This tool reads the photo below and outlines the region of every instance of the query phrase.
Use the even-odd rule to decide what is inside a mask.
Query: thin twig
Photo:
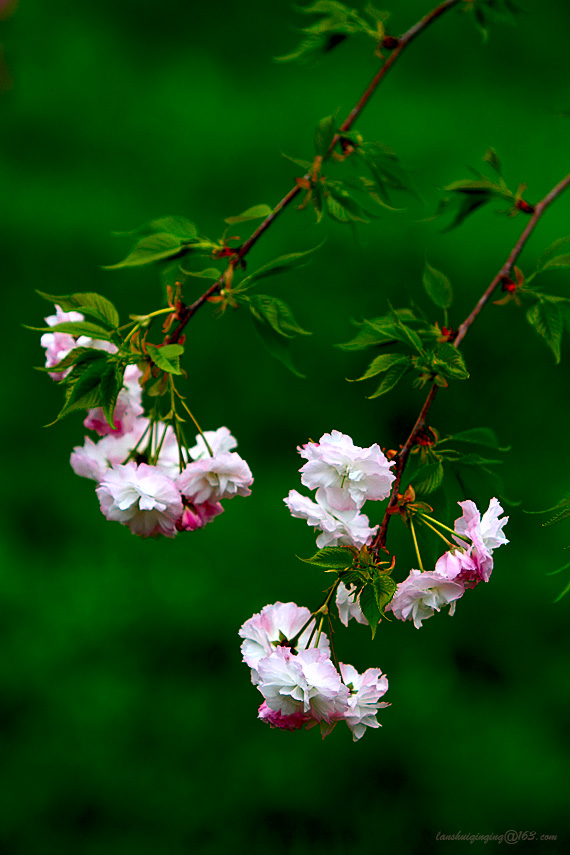
[[[460,326],[453,343],[458,348],[467,332],[498,286],[508,278],[515,263],[530,236],[547,207],[570,185],[570,173],[556,185],[535,207],[533,214],[505,262],[471,312]],[[425,426],[427,417],[439,386],[433,384],[416,421],[409,435],[396,458],[395,479],[393,483],[388,505],[377,535],[371,547],[376,553],[381,549],[385,549],[387,531],[391,515],[390,511],[397,505],[400,482],[412,448],[418,434]]]
[[[179,315],[178,325],[167,338],[165,343],[177,343],[184,328],[190,319],[209,299],[222,289],[234,270],[275,220],[303,190],[301,184],[296,184],[281,200],[230,260],[222,275],[192,304],[183,308]],[[327,154],[331,152],[343,134],[348,131],[362,112],[382,80],[407,46],[434,21],[449,9],[458,4],[462,0],[445,0],[421,19],[397,39],[397,45],[375,75],[358,101],[339,128],[339,133],[334,136]]]

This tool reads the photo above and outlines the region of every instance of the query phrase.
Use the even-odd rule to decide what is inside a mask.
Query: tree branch
[[[508,278],[515,263],[530,236],[547,208],[570,184],[570,173],[556,185],[535,207],[533,214],[505,262],[479,300],[472,311],[460,326],[453,343],[455,347],[459,346],[472,324],[492,295],[498,285]],[[416,421],[409,435],[396,458],[395,479],[393,483],[388,505],[377,535],[374,540],[371,548],[377,552],[381,549],[385,549],[388,525],[392,515],[390,511],[396,506],[402,476],[417,435],[425,427],[427,416],[435,397],[438,387],[433,384]]]
[[[178,341],[184,328],[190,319],[207,300],[222,289],[235,268],[249,252],[282,211],[286,209],[303,189],[300,185],[296,184],[282,199],[248,239],[244,242],[235,255],[229,261],[225,271],[194,303],[180,311],[178,326],[166,339],[166,343],[174,343]],[[445,0],[396,40],[396,46],[371,81],[357,103],[340,126],[340,133],[335,135],[328,150],[327,155],[331,152],[343,133],[349,130],[360,115],[382,80],[408,45],[433,22],[449,9],[458,4],[462,0]],[[305,178],[310,179],[308,173]]]

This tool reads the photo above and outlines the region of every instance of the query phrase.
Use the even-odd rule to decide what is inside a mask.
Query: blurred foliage
[[[350,319],[374,318],[421,295],[425,259],[454,283],[449,325],[458,326],[501,265],[520,233],[522,218],[499,218],[488,204],[448,234],[432,216],[444,189],[491,146],[501,154],[507,187],[526,181],[525,199],[534,203],[568,171],[568,88],[560,68],[567,51],[568,5],[562,0],[528,0],[515,28],[491,23],[487,44],[465,16],[450,12],[410,47],[362,114],[358,130],[394,150],[414,180],[419,198],[355,231],[288,211],[250,254],[251,271],[279,256],[325,243],[309,265],[273,282],[272,293],[287,300],[300,326],[314,332],[291,343],[294,362],[308,378],[303,381],[266,356],[243,309],[218,317],[206,307],[191,323],[184,359],[188,402],[205,430],[228,425],[256,476],[252,498],[235,501],[212,526],[169,542],[142,542],[101,516],[91,482],[77,478],[68,465],[69,452],[84,436],[78,414],[47,430],[61,405],[57,388],[31,366],[43,363],[39,337],[20,325],[41,326],[45,304],[33,289],[55,294],[103,292],[123,315],[154,310],[162,284],[155,268],[101,269],[119,258],[117,232],[165,215],[187,217],[207,234],[220,234],[225,219],[260,203],[274,204],[293,184],[296,171],[280,152],[312,153],[314,129],[323,115],[346,115],[377,67],[373,41],[348,39],[315,65],[273,64],[296,44],[289,0],[192,5],[178,0],[48,4],[29,0],[0,22],[3,204],[0,208],[8,362],[5,374],[3,554],[0,575],[0,722],[3,790],[0,847],[2,853],[115,855],[201,852],[348,853],[377,847],[398,852],[433,851],[439,832],[501,833],[511,828],[559,835],[547,852],[561,852],[568,825],[564,786],[568,755],[567,598],[553,606],[561,578],[545,576],[567,539],[564,525],[545,530],[515,507],[491,582],[461,602],[453,619],[437,615],[418,632],[409,624],[381,624],[372,644],[366,627],[338,628],[338,656],[361,669],[380,665],[391,681],[382,728],[357,743],[339,729],[322,744],[316,732],[280,733],[256,722],[258,697],[240,660],[237,629],[253,612],[278,599],[313,606],[321,597],[314,573],[293,556],[314,553],[313,532],[287,514],[280,498],[298,484],[296,445],[336,427],[360,444],[397,447],[412,426],[425,393],[402,383],[385,398],[366,401],[364,385],[344,382],[362,373],[363,355],[332,347],[350,337]],[[511,449],[501,466],[507,493],[530,510],[547,507],[568,491],[568,343],[562,339],[559,366],[514,303],[487,307],[462,346],[471,377],[440,392],[429,422],[444,436],[488,424]],[[548,211],[519,262],[530,272],[541,252],[569,231],[570,197],[564,196]],[[390,32],[402,32],[428,10],[425,0],[410,0],[391,9]],[[397,554],[396,578],[406,575],[413,559],[406,530],[394,519],[389,544]],[[490,496],[475,467],[462,481],[469,496],[485,507]],[[565,297],[568,271],[549,270],[548,287]],[[436,512],[454,519],[455,508],[435,494]],[[199,277],[184,284],[188,297],[200,295],[205,283]],[[252,231],[248,222],[230,226],[242,240]]]

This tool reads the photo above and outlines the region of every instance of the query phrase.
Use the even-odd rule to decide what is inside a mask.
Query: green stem
[[[200,426],[192,413],[189,409],[181,395],[177,393],[179,398],[182,405],[193,422],[204,442],[210,456],[214,457],[213,452]]]
[[[458,537],[467,542],[470,542],[470,538],[464,535],[459,534],[454,530],[445,525],[438,520],[431,517],[421,512],[420,512],[419,516],[425,520],[429,520],[455,536]]]
[[[415,548],[419,564],[419,568],[422,573],[424,572],[424,569],[419,549],[412,516],[410,518],[410,527]]]
[[[424,517],[420,515],[420,518],[424,525],[425,525],[438,535],[449,547],[453,548],[457,546],[457,544],[454,544],[449,540],[439,531],[430,523]]]

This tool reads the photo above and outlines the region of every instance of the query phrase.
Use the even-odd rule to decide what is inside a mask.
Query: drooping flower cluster
[[[123,386],[118,396],[113,416],[113,429],[100,408],[89,409],[83,425],[101,437],[96,441],[86,436],[84,445],[75,447],[71,455],[70,463],[76,474],[94,480],[101,509],[106,518],[128,526],[132,533],[145,537],[164,535],[173,538],[178,531],[189,531],[201,528],[223,512],[222,501],[239,495],[248,497],[253,479],[249,466],[234,450],[238,443],[226,427],[196,436],[196,445],[189,449],[182,445],[172,425],[146,418],[142,404],[141,371],[137,365],[128,365],[124,371]],[[42,335],[42,344],[46,349],[46,367],[56,366],[75,346],[92,347],[113,351],[117,348],[112,344],[56,332]],[[64,312],[56,305],[56,315],[45,319],[50,326],[67,321],[82,321],[84,316],[76,312]],[[54,372],[50,374],[56,381],[62,379],[66,372]]]
[[[323,435],[318,443],[310,442],[298,448],[299,454],[308,461],[301,467],[301,482],[310,489],[316,489],[315,502],[292,489],[284,501],[293,516],[306,519],[308,524],[322,531],[317,538],[317,546],[321,548],[337,545],[354,545],[359,547],[370,543],[379,527],[370,527],[368,516],[360,512],[366,500],[376,501],[388,498],[395,477],[391,470],[392,465],[376,443],[368,448],[355,447],[352,438],[334,429],[330,434]]]
[[[497,499],[493,498],[486,513],[482,517],[474,502],[470,500],[458,503],[463,511],[463,515],[455,521],[454,530],[457,534],[454,538],[458,545],[442,555],[431,572],[412,570],[408,578],[399,584],[393,598],[387,607],[400,620],[413,620],[416,628],[421,628],[423,620],[429,618],[444,605],[450,604],[450,614],[454,613],[457,600],[464,594],[466,589],[475,587],[480,581],[488,582],[493,568],[493,550],[508,542],[502,530],[509,517],[499,518],[503,510]]]
[[[259,718],[276,728],[292,730],[320,725],[323,736],[327,735],[339,721],[345,721],[352,732],[355,741],[361,738],[367,727],[380,727],[376,717],[379,710],[390,705],[379,700],[388,689],[388,680],[378,668],[370,668],[361,675],[350,665],[340,664],[340,675],[330,657],[328,637],[316,630],[315,621],[308,609],[295,604],[278,602],[267,606],[243,624],[238,634],[244,639],[241,647],[243,659],[251,669],[252,681],[264,698],[258,713]]]

